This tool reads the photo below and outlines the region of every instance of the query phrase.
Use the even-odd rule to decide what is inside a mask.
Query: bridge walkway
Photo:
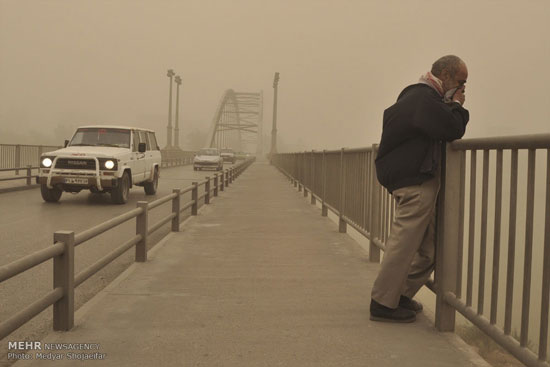
[[[74,329],[69,332],[51,332],[42,343],[99,343],[99,349],[87,351],[60,351],[65,355],[62,361],[31,360],[18,362],[15,366],[74,366],[74,360],[68,360],[66,353],[104,353],[104,361],[90,361],[85,365],[132,366],[362,366],[423,366],[476,366],[485,365],[453,334],[438,332],[426,315],[420,314],[416,323],[400,325],[369,321],[370,288],[377,273],[378,264],[370,263],[364,250],[349,236],[338,232],[337,226],[301,197],[275,168],[265,163],[255,163],[219,197],[182,225],[181,232],[171,234],[150,252],[148,262],[133,265],[115,281],[77,312]]]

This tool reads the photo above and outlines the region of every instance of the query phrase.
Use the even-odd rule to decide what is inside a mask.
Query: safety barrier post
[[[32,167],[31,165],[27,165],[27,176],[26,183],[29,187],[31,184]]]
[[[314,194],[313,195],[315,184],[315,152],[313,149],[311,155],[312,158],[310,163],[311,163],[311,183],[311,191],[310,195],[311,197],[310,204],[315,205],[316,205],[316,198]]]
[[[220,177],[220,191],[224,192],[225,182],[225,172],[223,169]]]
[[[437,218],[435,283],[436,291],[436,305],[435,326],[440,331],[455,331],[455,309],[444,300],[446,292],[456,293],[457,283],[457,273],[458,269],[457,258],[459,258],[459,227],[460,217],[458,208],[460,207],[461,166],[462,152],[453,150],[450,144],[446,144],[445,154],[441,157],[441,187],[439,195]]]
[[[172,212],[176,216],[172,219],[171,226],[171,231],[175,232],[179,232],[180,214],[180,200],[181,196],[180,195],[181,189],[173,189],[173,194],[176,194],[176,196],[172,201]]]
[[[147,262],[147,253],[148,231],[148,201],[137,201],[137,207],[143,209],[142,213],[136,217],[136,235],[140,235],[141,237],[140,241],[136,244],[135,255],[135,262]]]
[[[322,203],[322,208],[321,212],[322,216],[327,217],[328,215],[328,208],[325,203],[326,197],[326,187],[327,183],[326,176],[326,150],[323,150],[322,161],[322,172],[323,182],[322,199],[321,197]]]
[[[377,149],[377,144],[372,144],[372,156],[370,177],[369,177],[371,189],[370,223],[369,224],[370,229],[369,250],[369,261],[378,263],[380,262],[381,254],[380,248],[375,244],[375,240],[378,239],[381,220],[381,214],[380,207],[381,203],[380,194],[380,186],[378,183],[375,168],[375,160]]]
[[[213,196],[216,197],[218,196],[218,175],[217,172],[214,176],[214,187]]]
[[[21,147],[18,143],[15,147],[15,168],[19,168],[21,164]],[[15,175],[19,175],[19,170],[15,170]]]
[[[192,192],[192,197],[193,203],[191,209],[191,214],[192,216],[196,216],[198,213],[198,182],[192,182],[193,187]]]
[[[59,242],[64,243],[64,249],[63,253],[53,259],[54,266],[53,283],[53,288],[63,288],[63,297],[53,304],[53,329],[57,331],[67,331],[73,328],[74,324],[74,250],[75,236],[73,231],[58,231],[54,233],[54,243]]]
[[[226,181],[225,182],[225,186],[227,189],[228,185],[229,187],[230,181],[229,177],[230,173],[228,168],[225,173],[225,177]]]
[[[345,180],[344,157],[344,148],[342,148],[340,155],[340,187],[339,210],[339,233],[346,233],[347,229],[347,224],[344,220],[345,200]]]
[[[205,204],[210,204],[210,177],[208,176],[206,177],[205,190]]]

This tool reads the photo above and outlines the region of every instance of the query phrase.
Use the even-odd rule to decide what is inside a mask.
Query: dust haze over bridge
[[[548,112],[545,86],[550,85],[550,5],[545,1],[484,3],[473,1],[456,2],[314,1],[260,3],[252,1],[176,2],[42,2],[0,0],[0,160],[5,168],[19,168],[17,180],[0,182],[0,188],[32,186],[39,154],[60,145],[79,126],[89,124],[120,124],[154,129],[163,148],[164,165],[158,194],[153,199],[134,191],[126,207],[112,206],[104,195],[65,195],[59,205],[44,205],[35,189],[0,194],[0,267],[51,246],[53,232],[67,229],[79,234],[134,209],[139,201],[153,202],[174,194],[171,189],[192,187],[180,197],[182,207],[188,201],[205,206],[189,221],[194,237],[183,238],[186,245],[205,238],[227,236],[223,222],[238,226],[243,253],[252,244],[258,258],[245,262],[240,251],[231,252],[223,244],[202,250],[183,245],[180,253],[168,242],[156,252],[166,266],[177,257],[220,269],[215,283],[203,283],[207,277],[198,267],[186,274],[186,286],[209,285],[213,293],[193,291],[199,298],[184,307],[207,306],[217,287],[233,278],[252,279],[254,284],[232,283],[242,300],[221,292],[232,305],[257,306],[254,321],[271,312],[254,295],[270,301],[285,293],[269,293],[303,278],[315,292],[312,299],[296,298],[272,306],[279,312],[288,312],[295,328],[278,319],[278,343],[289,348],[285,337],[310,335],[321,325],[361,325],[349,334],[339,329],[332,335],[320,333],[318,338],[367,338],[368,320],[361,319],[376,263],[376,248],[383,248],[393,213],[393,200],[372,181],[372,156],[380,136],[382,110],[393,103],[399,91],[429,69],[431,62],[445,54],[457,54],[466,61],[469,71],[465,102],[472,116],[463,145],[456,144],[450,162],[462,176],[454,178],[461,208],[462,238],[463,269],[445,280],[458,286],[438,295],[436,326],[444,331],[449,329],[457,309],[528,365],[545,365],[547,340],[548,256]],[[195,150],[207,146],[228,147],[256,155],[257,160],[214,199],[214,173],[193,171],[188,164]],[[53,275],[48,261],[2,283],[1,323],[51,290]],[[135,234],[136,223],[129,221],[77,248],[75,272],[86,269]],[[327,302],[331,290],[316,286],[325,274],[316,267],[324,264],[338,273],[337,261],[352,264],[349,271],[336,276],[335,286],[350,280],[349,292],[362,292],[347,309],[350,319],[325,319],[322,312],[345,306]],[[82,305],[135,261],[131,250],[76,289],[75,308]],[[6,339],[40,339],[51,330],[51,313],[48,309],[5,339],[0,347],[3,358]],[[167,221],[148,238],[150,249],[171,233],[172,238],[180,236]],[[291,225],[292,221],[326,234],[327,242],[315,236],[317,248],[303,239],[308,236]],[[150,226],[167,218],[173,197],[148,214]],[[221,319],[219,326],[242,325],[247,321],[207,309]],[[418,327],[443,344],[428,315]],[[280,210],[272,217],[247,206],[247,199],[259,207],[270,205]],[[267,235],[272,229],[286,245],[277,254]],[[179,78],[168,97],[166,71],[170,67]],[[187,289],[169,289],[149,288],[154,295],[186,294]],[[302,194],[338,225],[314,214],[314,206],[303,207]],[[274,72],[281,72],[277,109],[273,109],[276,89],[272,88]],[[382,347],[371,352],[392,365],[392,353]],[[236,335],[225,334],[206,322],[204,328],[224,340]],[[222,180],[232,180],[238,166],[226,165]],[[269,267],[269,275],[250,265],[257,260]],[[255,215],[258,233],[237,220],[251,221]],[[314,254],[321,256],[308,267],[301,262]],[[296,315],[313,311],[321,316],[316,320]],[[360,344],[354,344],[350,350],[366,359]],[[335,230],[346,229],[362,247]],[[207,182],[213,204],[205,205]],[[250,328],[241,336],[252,335],[267,339]],[[270,262],[262,255],[262,249],[279,261]],[[263,245],[242,234],[265,238]],[[290,308],[298,300],[311,308]],[[225,357],[203,348],[210,358]],[[216,256],[224,256],[228,261],[220,267]],[[388,327],[388,339],[399,333]],[[299,329],[301,320],[313,329]],[[369,266],[354,268],[361,259]],[[424,290],[429,300],[435,299],[430,290]],[[136,280],[134,294],[143,290]],[[193,199],[193,181],[199,184]],[[497,135],[511,138],[486,140]],[[346,350],[341,344],[333,354]],[[0,172],[2,178],[16,174]],[[172,259],[161,258],[162,250]]]

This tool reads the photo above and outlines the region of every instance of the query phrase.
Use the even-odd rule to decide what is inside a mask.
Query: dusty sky
[[[165,141],[168,104],[168,79],[165,71],[172,67],[183,79],[180,126],[184,134],[194,129],[208,130],[221,94],[229,88],[239,91],[264,91],[264,132],[271,131],[272,80],[275,71],[280,71],[278,123],[280,137],[288,149],[313,149],[366,146],[379,141],[382,111],[393,103],[402,88],[417,81],[438,57],[451,53],[462,57],[469,69],[465,106],[471,111],[471,118],[466,137],[491,136],[550,132],[550,2],[546,0],[504,1],[470,0],[400,0],[283,0],[179,1],[157,0],[0,0],[0,143],[60,143],[75,126],[91,123],[126,124],[156,129],[162,146]]]

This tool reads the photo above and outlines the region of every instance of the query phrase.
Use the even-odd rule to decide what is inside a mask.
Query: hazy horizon
[[[269,135],[272,121],[273,73],[280,72],[278,129],[280,140],[290,149],[315,149],[366,146],[379,141],[383,109],[392,104],[405,86],[416,82],[439,56],[455,53],[466,62],[469,70],[465,107],[470,110],[471,118],[465,137],[547,133],[550,116],[545,88],[550,84],[550,3],[546,1],[410,1],[230,1],[42,1],[0,0],[0,143],[59,144],[76,126],[90,123],[134,125],[156,129],[161,145],[165,145],[168,114],[168,79],[165,71],[170,68],[183,78],[180,100],[180,124],[182,142],[191,131],[208,131],[220,98],[226,89],[247,92],[264,91],[264,134]]]

